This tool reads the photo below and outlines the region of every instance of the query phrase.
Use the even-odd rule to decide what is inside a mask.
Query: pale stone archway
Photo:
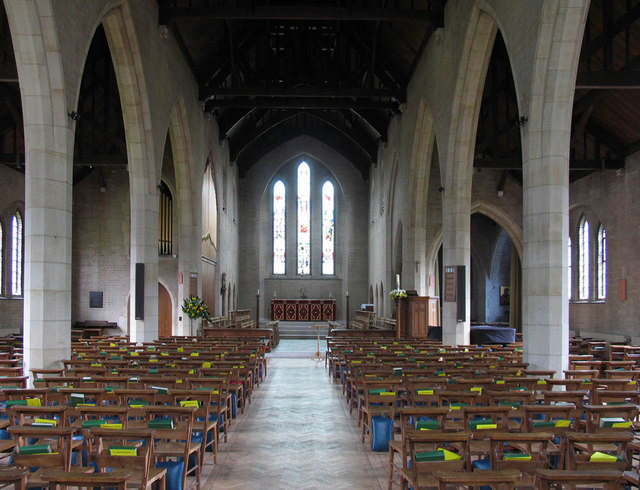
[[[156,185],[160,182],[151,138],[150,117],[150,107],[146,92],[137,40],[127,3],[109,12],[103,21],[104,27],[112,57],[122,105],[130,181],[131,217],[131,250],[130,287],[133,292],[136,286],[135,271],[137,263],[144,263],[144,283],[150,286],[157,284],[158,274],[157,229],[158,225],[158,198]],[[129,332],[132,341],[137,342],[154,340],[157,336],[158,291],[156,287],[144,287],[144,319],[135,319],[136,299],[133,294],[130,311]]]
[[[18,73],[23,111],[26,168],[25,179],[25,214],[24,233],[25,237],[24,298],[24,372],[30,375],[30,369],[58,367],[58,360],[68,358],[70,354],[71,292],[72,170],[74,123],[67,115],[67,96],[62,65],[62,55],[56,34],[56,28],[51,1],[30,2],[7,0],[5,6],[12,36]]]

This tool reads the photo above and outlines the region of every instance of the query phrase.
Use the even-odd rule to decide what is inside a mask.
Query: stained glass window
[[[21,296],[23,291],[23,283],[22,279],[23,273],[23,221],[20,213],[16,212],[12,219],[12,223],[11,262],[12,269],[11,282],[11,293],[15,296]]]
[[[322,186],[322,274],[330,275],[334,275],[335,229],[335,214],[334,191],[334,187],[332,183],[328,181]]]
[[[578,234],[578,251],[579,255],[578,260],[578,269],[579,276],[578,289],[578,299],[584,300],[589,298],[589,253],[590,248],[589,239],[589,224],[587,219],[583,217],[580,223]]]
[[[279,180],[273,185],[273,274],[285,274],[286,244],[286,224],[285,201],[286,191],[284,183]]]
[[[306,275],[310,274],[310,193],[310,166],[304,161],[298,166],[297,185],[297,273],[300,275]]]
[[[568,240],[568,296],[570,300],[572,297],[572,241],[570,237]]]
[[[607,254],[606,231],[602,225],[600,225],[598,231],[598,267],[597,274],[598,272],[597,281],[598,281],[597,288],[597,299],[606,299],[607,264]]]

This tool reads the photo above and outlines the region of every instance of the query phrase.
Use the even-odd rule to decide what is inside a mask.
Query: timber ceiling
[[[298,135],[311,135],[342,153],[367,179],[370,164],[376,161],[379,142],[386,142],[388,122],[400,112],[415,65],[435,29],[443,26],[444,0],[159,0],[159,24],[168,28],[177,41],[199,85],[202,108],[218,120],[220,138],[228,140],[232,162],[238,165],[241,176],[270,150]],[[570,156],[570,177],[573,181],[600,169],[623,169],[625,157],[640,150],[640,0],[592,0],[583,41],[574,102]],[[108,165],[126,166],[126,146],[116,82],[104,32],[98,28],[84,70],[77,111],[74,183]],[[479,170],[486,168],[502,170],[499,190],[508,176],[522,181],[520,125],[526,123],[519,114],[508,55],[502,37],[498,33],[488,69],[479,117],[474,166]],[[21,102],[11,39],[4,7],[0,1],[0,162],[24,172],[25,162]]]

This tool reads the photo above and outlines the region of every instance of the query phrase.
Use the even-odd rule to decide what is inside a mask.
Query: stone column
[[[157,192],[138,193],[137,189],[145,187],[132,185],[131,190],[131,263],[130,328],[130,337],[133,342],[149,342],[158,338],[158,210],[159,200]],[[144,318],[137,320],[135,291],[136,283],[136,263],[144,263]]]
[[[470,183],[460,183],[449,190],[445,187],[443,203],[443,263],[441,268],[451,265],[465,266],[465,306],[466,312],[465,321],[457,322],[457,302],[443,302],[442,324],[443,338],[443,344],[450,345],[469,344],[470,338],[470,207]],[[444,290],[440,293],[444,296]],[[455,298],[460,302],[460,298]]]
[[[67,115],[61,55],[58,43],[55,23],[49,2],[28,2],[8,0],[5,4],[13,41],[22,97],[26,162],[25,166],[24,267],[24,372],[29,375],[31,368],[59,368],[59,360],[70,356],[71,296],[72,174],[73,140],[73,122]]]

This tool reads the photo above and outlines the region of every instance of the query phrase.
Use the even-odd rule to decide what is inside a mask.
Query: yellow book
[[[541,385],[545,385],[548,383],[544,380],[539,380],[538,379],[537,384]]]
[[[432,395],[434,394],[434,390],[430,389],[425,389],[427,390],[417,390],[417,394],[420,395]]]
[[[158,359],[156,358],[150,358],[149,361],[151,363],[157,363],[158,361]]]
[[[571,422],[570,420],[556,420],[555,423],[555,427],[569,427]]]
[[[203,361],[202,367],[205,368],[210,368],[212,367],[212,363],[209,361],[205,361],[204,363]]]
[[[161,356],[169,356],[169,353],[167,352],[161,352],[161,354],[160,352]]]
[[[397,394],[394,392],[380,392],[379,395],[390,396],[394,396]]]
[[[112,347],[116,347],[116,344],[114,343],[110,343],[109,346]]]
[[[199,353],[197,352],[193,352],[189,355],[192,357],[198,357],[199,355]]]
[[[470,390],[472,392],[477,392],[481,393],[482,391],[482,387],[471,387]]]
[[[57,420],[42,418],[36,418],[33,423],[32,425],[47,426],[56,427],[57,425]]]
[[[503,380],[498,380],[494,383],[499,384],[505,384],[505,381]]]
[[[177,379],[176,382],[176,384],[182,384],[183,382],[183,380],[179,379]]]
[[[439,448],[438,451],[442,451],[444,453],[444,457],[445,461],[449,461],[460,460],[463,458],[460,455],[454,452],[445,449]]]
[[[94,367],[102,367],[102,364],[98,363],[93,363],[89,366]]]
[[[475,426],[477,430],[493,429],[497,429],[497,424],[479,424]]]
[[[110,429],[119,430],[123,429],[123,424],[119,423],[104,423],[99,425],[100,428]]]
[[[589,462],[616,462],[618,461],[618,457],[614,455],[611,455],[597,451],[590,456]]]
[[[189,374],[195,374],[195,370],[189,370]]]
[[[626,421],[624,422],[616,422],[612,423],[611,427],[614,428],[628,428],[632,426],[632,422],[630,421]]]
[[[136,357],[134,356],[139,356],[139,353],[137,352],[131,352],[130,355]]]
[[[177,350],[177,352],[184,352],[184,348],[182,347],[178,347]]]
[[[41,400],[38,398],[28,398],[27,401],[27,406],[34,407],[41,407],[42,405]]]
[[[109,454],[112,456],[137,456],[137,448],[109,448]]]
[[[179,402],[181,407],[194,407],[199,408],[199,401],[197,400],[183,400]]]

